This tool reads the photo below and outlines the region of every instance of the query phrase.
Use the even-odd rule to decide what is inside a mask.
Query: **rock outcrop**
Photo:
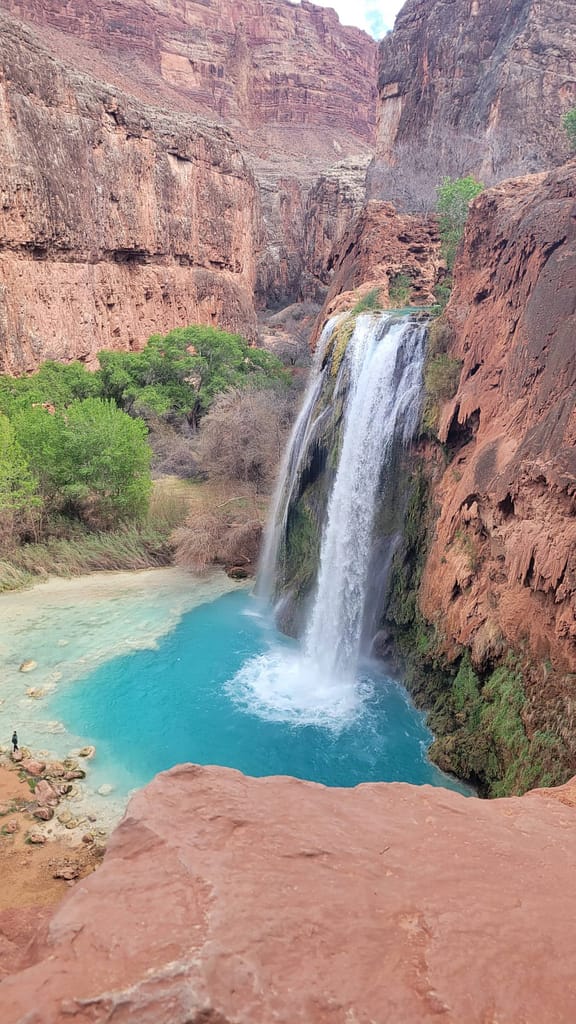
[[[576,898],[574,894],[576,786],[503,801],[483,802],[437,788],[377,783],[343,791],[287,778],[250,779],[233,770],[187,765],[161,775],[132,799],[125,818],[112,837],[102,866],[69,894],[29,951],[29,967],[0,984],[3,1022],[38,1024],[136,1020],[141,1024],[270,1024],[339,1024],[381,1021],[423,1024],[441,1019],[450,1024],[483,1024],[488,1020],[572,1024],[576,1002],[574,975]]]
[[[440,243],[436,218],[400,214],[391,203],[369,201],[333,247],[327,262],[328,271],[331,275],[331,282],[319,320],[321,322],[334,312],[347,308],[353,303],[352,293],[361,288],[361,295],[372,289],[378,289],[380,302],[384,308],[431,304],[435,302],[433,289],[445,268],[440,252]]]
[[[314,277],[318,256],[303,238],[307,196],[315,181],[331,166],[356,153],[359,169],[369,153],[373,133],[375,45],[362,31],[341,27],[334,12],[308,4],[250,0],[234,3],[126,0],[112,7],[103,0],[93,4],[1,0],[0,99],[3,123],[0,144],[0,369],[15,372],[32,369],[42,358],[80,358],[91,364],[98,349],[140,347],[151,332],[197,320],[256,335],[255,298],[261,304],[299,297],[307,258]],[[342,171],[342,200],[333,202],[324,232],[337,232],[351,208],[350,168]]]
[[[380,45],[379,102],[376,157],[370,172],[370,195],[374,198],[397,200],[409,210],[429,209],[435,200],[434,188],[444,175],[457,176],[474,172],[487,185],[515,175],[544,170],[568,157],[567,141],[561,125],[561,115],[576,102],[576,9],[570,0],[408,0],[397,18],[394,32],[386,36]]]
[[[510,181],[482,194],[472,205],[447,315],[450,335],[446,353],[462,362],[459,388],[441,416],[439,435],[452,457],[434,491],[433,502],[441,509],[423,578],[422,607],[427,619],[439,622],[448,642],[468,647],[477,666],[507,648],[526,653],[535,669],[530,689],[532,702],[539,708],[540,726],[550,718],[574,740],[576,725],[573,708],[576,665],[576,278],[576,160],[554,172]]]

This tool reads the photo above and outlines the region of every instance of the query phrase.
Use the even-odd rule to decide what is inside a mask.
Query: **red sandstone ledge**
[[[33,946],[30,967],[0,984],[2,1024],[107,1021],[146,1024],[417,1024],[441,1020],[447,1024],[572,1024],[576,1016],[576,841],[575,779],[561,790],[533,792],[525,797],[486,802],[440,789],[399,784],[371,784],[344,791],[284,777],[253,779],[229,769],[184,765],[161,775],[131,800],[125,818],[113,835],[102,867],[76,885]]]

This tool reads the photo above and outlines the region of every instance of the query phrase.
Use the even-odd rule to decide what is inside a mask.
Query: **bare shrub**
[[[293,397],[284,391],[247,388],[231,390],[218,396],[209,412],[202,421],[198,438],[197,449],[200,464],[211,480],[236,482],[253,487],[257,493],[266,492],[273,482],[281,457],[294,407]]]
[[[185,524],[174,531],[171,542],[175,545],[175,561],[184,567],[199,572],[206,570],[209,566],[215,564],[252,567],[257,563],[265,515],[265,503],[249,486],[240,489],[240,493],[226,495],[227,488],[205,487],[192,506]]]
[[[175,433],[171,439],[163,439],[158,444],[154,453],[152,464],[152,468],[154,476],[176,476],[182,479],[194,479],[198,477],[200,471],[193,441]]]

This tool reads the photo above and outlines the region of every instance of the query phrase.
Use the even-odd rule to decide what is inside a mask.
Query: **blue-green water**
[[[287,774],[336,786],[350,786],[369,781],[402,781],[440,785],[466,792],[466,788],[442,773],[427,760],[426,751],[432,737],[403,689],[368,665],[362,678],[348,681],[320,680],[313,666],[304,664],[297,646],[277,633],[246,591],[230,593],[185,614],[173,631],[160,640],[155,650],[141,650],[109,660],[82,679],[63,684],[50,699],[49,713],[62,721],[68,731],[97,746],[98,763],[107,765],[107,779],[121,794],[147,782],[158,772],[185,761],[230,766],[252,775]]]

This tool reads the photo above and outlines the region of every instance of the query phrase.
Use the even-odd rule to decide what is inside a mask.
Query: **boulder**
[[[53,874],[54,879],[72,880],[76,879],[80,873],[80,869],[78,865],[65,864],[56,868]]]
[[[177,1024],[205,1021],[242,1024],[438,1024],[488,1024],[573,1024],[575,1003],[576,911],[576,781],[560,790],[535,792],[519,798],[485,802],[436,787],[370,783],[351,789],[330,788],[290,778],[248,778],[233,770],[187,765],[165,772],[132,798],[126,815],[112,836],[102,865],[69,894],[32,947],[28,969],[0,984],[3,1024],[32,1020],[42,1024],[64,1024],[71,1018]]]
[[[54,811],[52,807],[44,805],[38,807],[32,812],[34,817],[40,820],[48,821],[52,819],[54,815]]]
[[[35,799],[40,806],[50,806],[54,807],[58,804],[59,798],[58,794],[52,785],[45,779],[41,779],[37,784],[34,791],[34,795]]]
[[[19,672],[27,673],[32,671],[37,668],[37,662],[32,659],[27,659],[22,662],[19,667]]]
[[[22,767],[30,776],[39,777],[43,775],[46,769],[46,763],[32,758],[24,758],[22,761]]]
[[[45,835],[39,832],[31,832],[27,838],[30,844],[35,845],[44,845],[47,841]]]

